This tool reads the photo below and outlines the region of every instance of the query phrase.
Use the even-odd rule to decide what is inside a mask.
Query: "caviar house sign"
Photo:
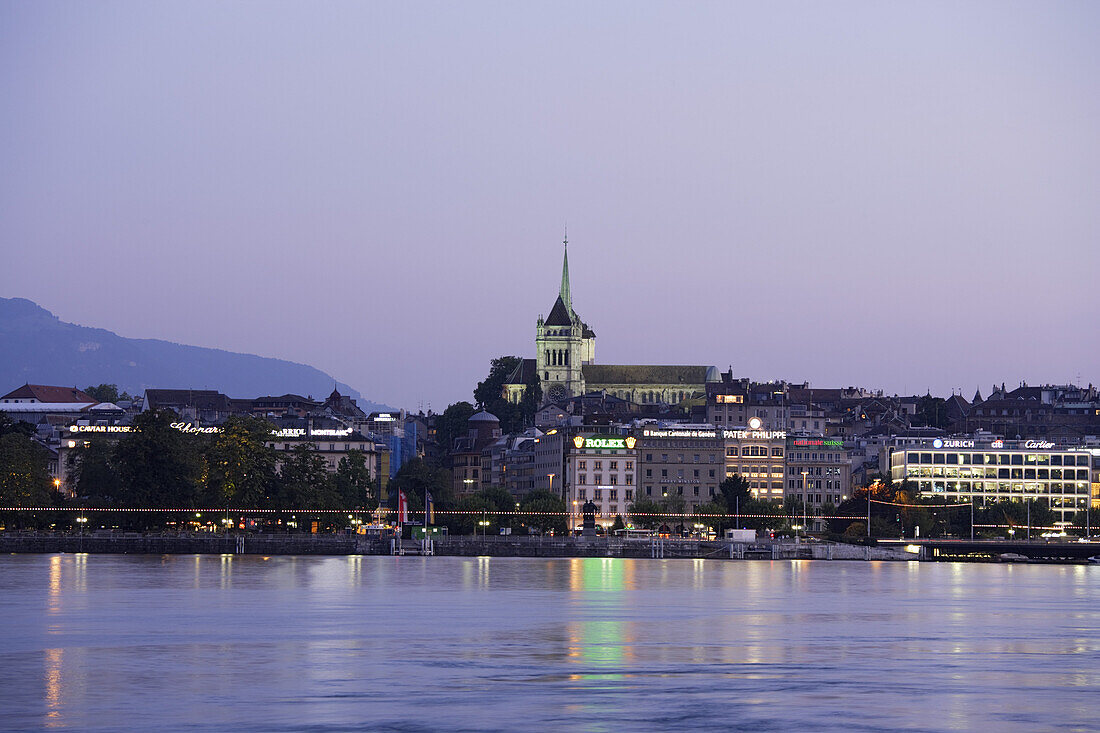
[[[595,450],[629,450],[633,449],[636,443],[636,439],[632,436],[619,437],[615,436],[593,436],[588,438],[578,435],[573,438],[574,446],[579,449],[585,448]]]
[[[69,433],[125,433],[132,432],[132,426],[126,425],[69,425]],[[223,432],[220,427],[200,427],[188,422],[172,422],[170,427],[184,433],[201,434],[211,434]]]

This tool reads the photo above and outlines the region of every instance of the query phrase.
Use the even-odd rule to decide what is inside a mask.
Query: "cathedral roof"
[[[632,384],[670,384],[703,385],[707,379],[708,367],[693,365],[620,365],[586,364],[581,366],[586,385],[591,389],[599,385]]]
[[[559,295],[544,325],[559,327],[572,325],[571,315],[561,296]]]

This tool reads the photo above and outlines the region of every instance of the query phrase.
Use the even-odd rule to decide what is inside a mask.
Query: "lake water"
[[[63,728],[84,731],[578,730],[586,731],[714,729],[789,730],[1097,730],[1100,726],[1100,567],[907,563],[495,558],[10,555],[0,559],[0,730]]]

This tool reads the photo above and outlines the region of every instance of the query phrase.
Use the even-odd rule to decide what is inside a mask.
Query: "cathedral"
[[[589,393],[602,391],[625,400],[639,404],[676,404],[705,394],[705,382],[720,380],[716,367],[681,365],[601,365],[595,363],[595,333],[573,309],[569,277],[568,242],[566,238],[559,292],[547,318],[539,317],[536,324],[536,355],[534,359],[524,359],[504,387],[505,397],[516,404],[521,400],[526,385],[536,373],[542,386],[544,402],[558,402]]]

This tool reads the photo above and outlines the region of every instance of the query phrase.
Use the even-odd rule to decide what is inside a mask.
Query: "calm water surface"
[[[0,730],[67,728],[84,731],[221,730],[662,730],[708,728],[767,730],[1100,730],[1100,567],[837,562],[732,562],[679,560],[338,557],[11,555],[0,558]]]

